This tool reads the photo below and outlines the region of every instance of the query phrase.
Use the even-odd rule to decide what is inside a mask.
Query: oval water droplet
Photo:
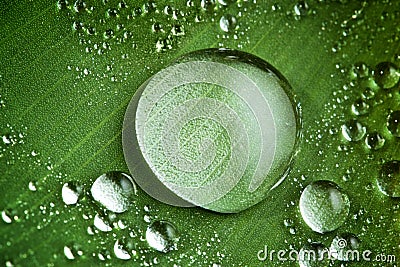
[[[6,223],[8,224],[12,223],[13,220],[11,212],[8,210],[3,210],[1,213],[2,220]]]
[[[342,134],[345,139],[351,142],[356,142],[362,140],[366,133],[366,127],[361,124],[361,123],[354,119],[351,119],[351,120],[347,122],[341,127],[342,131]]]
[[[146,232],[146,239],[149,246],[158,251],[166,253],[172,250],[176,249],[176,244],[178,240],[178,233],[174,225],[169,222],[160,220],[162,221],[156,221],[149,225]]]
[[[300,115],[289,85],[283,76],[265,61],[250,54],[232,50],[218,49],[206,49],[185,55],[154,75],[137,90],[129,105],[125,115],[123,130],[123,144],[125,159],[134,179],[148,194],[162,202],[178,206],[197,206],[220,212],[237,212],[246,209],[264,199],[267,192],[280,184],[290,170],[292,160],[296,153],[300,130]]]
[[[344,234],[338,235],[333,239],[333,240],[330,247],[330,251],[332,258],[342,261],[352,261],[360,259],[358,258],[356,253],[354,252],[358,250],[359,246],[359,240],[355,235],[347,233]]]
[[[79,198],[82,193],[82,187],[74,182],[68,182],[63,185],[61,194],[62,196],[63,202],[68,205],[73,205],[77,203]]]
[[[381,88],[388,89],[392,88],[397,85],[398,81],[399,83],[400,73],[396,65],[390,62],[381,62],[375,67],[374,72],[374,79],[377,85],[381,87]]]
[[[323,244],[316,242],[311,242],[313,243],[308,243],[303,246],[300,250],[298,255],[299,265],[301,267],[328,267],[330,262],[328,250]]]
[[[236,17],[233,16],[229,14],[228,14],[221,17],[219,23],[221,29],[225,32],[231,32],[235,30],[236,28],[237,21]]]
[[[136,187],[131,177],[124,173],[116,171],[112,171],[104,174],[98,177],[93,184],[91,188],[91,192],[93,199],[98,202],[107,209],[113,212],[121,213],[127,210],[132,203],[132,198],[136,193]]]
[[[387,119],[387,124],[386,124],[388,129],[391,134],[397,137],[400,137],[400,110],[398,110],[390,113]]]
[[[307,186],[301,194],[299,206],[300,206],[300,211],[303,219],[312,230],[319,233],[326,233],[337,229],[346,221],[350,207],[350,202],[348,197],[338,186],[338,185],[330,181],[323,180],[313,182]]]
[[[400,197],[400,161],[396,160],[392,160],[383,164],[381,168],[380,173],[377,180],[378,187],[382,193],[388,196],[397,198]]]

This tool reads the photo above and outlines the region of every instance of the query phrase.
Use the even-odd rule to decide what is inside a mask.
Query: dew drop
[[[400,110],[398,110],[390,113],[387,119],[387,124],[386,124],[388,129],[391,134],[397,137],[400,137]]]
[[[352,261],[357,260],[357,255],[352,253],[357,250],[358,250],[359,246],[359,240],[355,235],[346,233],[346,234],[337,235],[333,240],[330,247],[330,251],[332,258],[342,261]]]
[[[342,131],[342,134],[345,139],[351,142],[355,142],[359,141],[365,136],[366,132],[366,127],[361,124],[361,123],[354,119],[352,119],[346,123],[341,127]]]
[[[64,246],[64,254],[66,258],[70,260],[74,260],[75,258],[74,254],[72,252],[71,248],[67,247],[69,246]]]
[[[36,182],[32,181],[30,181],[28,185],[28,189],[31,191],[33,191],[33,192],[37,190],[36,186]]]
[[[131,259],[131,255],[128,252],[124,247],[120,240],[116,240],[115,244],[114,245],[114,253],[116,257],[123,260],[127,260]]]
[[[219,23],[221,29],[225,32],[230,32],[234,30],[235,30],[237,22],[237,18],[229,14],[226,15],[222,16]]]
[[[369,76],[369,69],[368,65],[363,62],[357,62],[352,66],[350,74],[351,78],[365,78]]]
[[[381,62],[375,67],[374,74],[374,79],[377,85],[381,87],[381,88],[388,89],[393,88],[399,82],[400,74],[396,65],[392,63],[388,62]]]
[[[300,249],[299,254],[299,266],[302,267],[325,267],[329,266],[329,262],[330,262],[328,255],[328,250],[323,244],[315,242],[310,243],[306,244]]]
[[[112,229],[111,225],[105,217],[100,215],[97,213],[94,218],[94,226],[99,230],[103,232],[108,232],[112,231]]]
[[[87,3],[82,0],[77,0],[74,4],[74,8],[75,12],[79,13],[80,12],[81,12],[85,10],[87,5],[85,4]]]
[[[7,210],[3,210],[1,213],[2,220],[6,223],[8,224],[12,223],[13,220],[12,217],[11,213]]]
[[[368,113],[370,105],[361,98],[359,98],[352,104],[351,109],[354,114],[358,116],[360,115],[364,115]]]
[[[211,11],[215,9],[216,7],[216,0],[201,0],[201,8],[206,11]]]
[[[104,31],[103,37],[106,39],[110,39],[114,37],[114,31],[112,29],[108,29]]]
[[[149,246],[158,251],[166,253],[172,250],[176,249],[176,244],[178,240],[178,233],[176,229],[170,222],[164,221],[156,221],[149,225],[146,231],[146,239]]]
[[[132,202],[132,198],[136,193],[136,187],[131,177],[124,173],[116,171],[112,171],[104,174],[98,177],[93,184],[91,188],[91,192],[93,199],[97,201],[107,209],[113,212],[120,213],[124,212],[128,209]]]
[[[366,136],[365,143],[367,147],[368,148],[372,150],[377,150],[383,147],[385,140],[383,136],[377,132],[374,132],[370,133]]]
[[[386,195],[392,197],[396,198],[400,197],[400,161],[394,160],[393,160],[383,164],[381,168],[380,173],[377,180],[378,187],[381,192]]]
[[[73,182],[68,182],[63,185],[61,192],[62,198],[64,203],[68,205],[74,205],[77,203],[80,196],[82,192],[82,187]]]
[[[307,225],[314,231],[320,233],[325,233],[338,229],[346,220],[349,212],[350,204],[348,196],[342,192],[338,185],[330,181],[323,180],[313,182],[307,186],[301,194],[299,206],[300,206],[300,212]]]
[[[309,11],[309,7],[307,2],[305,1],[299,1],[294,7],[294,11],[295,15],[299,16],[303,16],[307,15]]]

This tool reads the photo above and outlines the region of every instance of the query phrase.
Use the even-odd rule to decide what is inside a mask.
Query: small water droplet
[[[107,232],[112,231],[112,229],[111,225],[105,217],[100,215],[97,213],[94,218],[94,226],[99,230],[103,232]]]
[[[351,68],[350,74],[351,78],[355,79],[356,78],[365,78],[369,76],[369,69],[368,65],[363,62],[356,62]]]
[[[400,110],[398,110],[390,113],[387,119],[387,124],[386,124],[388,129],[391,134],[397,137],[400,137]]]
[[[29,190],[32,191],[36,191],[37,190],[36,186],[36,182],[32,181],[30,181],[28,185]]]
[[[228,14],[221,17],[220,20],[219,24],[221,29],[225,32],[230,32],[236,29],[237,20],[236,17],[233,16],[229,14]]]
[[[351,109],[354,114],[358,116],[360,115],[364,115],[368,113],[370,107],[368,103],[366,102],[361,98],[359,98],[352,104]]]
[[[309,12],[309,7],[307,2],[305,1],[299,1],[294,7],[294,12],[296,16],[304,16],[308,14]]]
[[[107,209],[113,212],[120,213],[125,212],[129,207],[132,203],[132,198],[136,193],[136,187],[131,177],[124,173],[116,171],[112,171],[104,174],[98,177],[91,187],[91,192],[93,199],[97,201]]]
[[[104,31],[103,37],[106,39],[110,39],[114,37],[114,31],[112,29],[108,29]]]
[[[6,223],[8,224],[12,223],[13,219],[12,218],[11,212],[8,210],[3,210],[1,213],[2,220]]]
[[[323,244],[315,242],[311,242],[313,243],[308,243],[306,244],[300,249],[298,257],[299,257],[299,266],[302,267],[322,267],[329,266],[329,262],[330,262],[328,250]]]
[[[346,233],[346,234],[337,235],[333,240],[330,247],[330,251],[332,258],[342,261],[350,261],[357,260],[357,255],[352,253],[355,251],[359,248],[359,240],[355,235]]]
[[[68,205],[73,205],[77,203],[80,196],[82,192],[82,187],[73,182],[67,182],[69,183],[65,183],[62,188],[62,198],[64,203]]]
[[[59,10],[66,9],[68,4],[69,3],[65,0],[58,0],[57,3],[57,7]]]
[[[343,224],[347,218],[350,207],[350,202],[347,194],[343,193],[336,183],[325,180],[321,180],[313,182],[307,186],[301,194],[299,206],[300,206],[300,211],[304,221],[314,231],[320,233],[326,233],[335,230]]]
[[[216,7],[216,1],[214,0],[201,0],[201,6],[203,10],[208,11],[213,11]]]
[[[381,62],[375,67],[374,74],[374,79],[377,85],[381,87],[381,88],[388,89],[393,88],[399,81],[400,77],[400,73],[396,65],[390,62]]]
[[[172,250],[176,249],[176,243],[178,240],[178,233],[176,229],[170,222],[164,221],[156,221],[148,226],[146,233],[146,239],[149,246],[158,251],[166,253]]]
[[[342,128],[342,134],[345,139],[352,142],[360,141],[365,136],[366,132],[366,127],[361,124],[361,123],[354,119],[352,119],[340,127]]]
[[[388,196],[393,197],[400,197],[400,161],[394,160],[393,160],[383,164],[380,171],[380,175],[378,176],[377,183],[379,188],[382,193]]]
[[[377,150],[383,147],[385,140],[383,136],[377,132],[376,131],[371,133],[370,133],[366,136],[365,143],[367,147],[368,148],[372,150]]]
[[[86,2],[85,2],[82,0],[77,0],[74,4],[74,8],[75,12],[79,13],[80,12],[84,11],[85,10],[87,6]]]
[[[124,247],[120,240],[116,240],[115,244],[114,245],[114,253],[116,257],[123,260],[127,260],[131,259],[131,255],[128,252]]]

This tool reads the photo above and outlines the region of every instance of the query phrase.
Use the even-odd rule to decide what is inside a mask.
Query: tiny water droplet
[[[62,188],[62,198],[64,203],[68,205],[73,205],[77,203],[80,196],[82,192],[82,187],[73,182],[67,182],[69,183],[65,183]]]
[[[225,32],[230,32],[234,30],[235,30],[237,22],[237,18],[229,14],[226,15],[222,16],[219,23],[221,29]]]
[[[201,0],[201,6],[203,10],[211,12],[209,11],[211,11],[215,9],[216,7],[216,1],[214,0]]]
[[[80,12],[84,11],[85,10],[87,6],[86,2],[85,2],[82,0],[77,0],[74,4],[74,8],[75,12],[79,13]]]
[[[366,136],[365,143],[367,147],[368,148],[372,150],[377,150],[383,147],[385,140],[383,136],[377,132],[376,131],[371,133],[370,133]]]
[[[365,136],[366,132],[366,127],[361,124],[361,123],[354,119],[352,119],[343,125],[342,126],[342,134],[345,139],[351,142],[355,142],[359,141]]]
[[[98,177],[93,184],[91,188],[91,192],[93,199],[97,201],[107,209],[113,212],[120,213],[125,212],[129,207],[132,203],[132,198],[136,193],[136,187],[131,177],[124,173],[117,171],[112,171],[104,174]]]
[[[383,164],[380,171],[380,175],[378,176],[377,181],[378,187],[382,193],[388,196],[393,197],[395,198],[400,197],[400,161],[394,160],[393,160]]]
[[[374,74],[374,79],[377,85],[381,87],[381,88],[388,89],[393,88],[399,82],[400,74],[396,65],[390,62],[381,62],[375,67]]]
[[[386,124],[388,129],[391,134],[397,137],[400,137],[400,110],[398,110],[390,113],[387,119],[387,124]]]
[[[178,233],[175,227],[170,222],[164,221],[156,221],[148,226],[146,233],[146,239],[149,246],[158,251],[166,253],[172,250],[176,249],[176,243],[178,240]]]
[[[326,233],[337,229],[346,221],[350,207],[350,202],[347,194],[343,193],[337,184],[326,180],[321,180],[310,183],[304,190],[301,195],[299,204],[300,208],[300,212],[307,225],[314,231],[320,233]]]

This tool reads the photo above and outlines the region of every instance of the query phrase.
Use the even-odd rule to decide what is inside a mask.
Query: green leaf
[[[0,224],[0,263],[9,266],[62,266],[72,263],[83,266],[100,264],[142,266],[154,265],[165,266],[267,266],[299,266],[297,261],[280,261],[275,253],[272,260],[260,261],[256,255],[266,247],[270,251],[298,251],[312,240],[329,247],[336,235],[352,233],[360,240],[359,251],[372,250],[371,263],[361,259],[352,266],[397,264],[377,261],[377,256],[399,256],[399,198],[389,197],[382,193],[377,184],[383,163],[400,158],[398,139],[385,126],[390,110],[400,110],[399,83],[391,89],[380,89],[371,79],[349,76],[355,63],[365,62],[371,72],[379,62],[391,62],[399,66],[399,1],[309,1],[305,3],[258,1],[182,1],[175,3],[168,1],[55,1],[33,1],[1,1],[0,59],[2,63],[0,67],[0,206],[3,220]],[[232,48],[251,53],[270,63],[287,78],[302,108],[303,138],[290,174],[282,184],[270,192],[262,202],[238,214],[220,214],[197,208],[172,207],[154,200],[139,189],[130,210],[116,215],[105,213],[90,196],[90,188],[95,179],[104,173],[115,170],[128,172],[123,156],[121,135],[124,112],[130,100],[140,85],[179,56],[191,51],[214,47]],[[338,184],[350,199],[350,212],[346,221],[339,229],[322,235],[312,231],[303,220],[298,207],[301,193],[308,184],[316,180],[329,180]],[[163,253],[150,248],[144,238],[148,225],[154,220],[164,220],[173,224],[179,233],[176,250]],[[379,150],[369,150],[364,141],[350,142],[341,135],[341,126],[354,118],[361,122],[369,136],[376,131],[386,140]],[[352,113],[351,105],[359,100],[368,86],[375,94],[366,115],[357,116]],[[65,205],[61,194],[63,185],[69,182],[84,189],[77,205]],[[96,214],[110,222],[113,231],[101,232],[93,225]],[[127,261],[117,258],[113,248],[117,240],[132,257]],[[398,171],[393,170],[395,182],[390,185],[399,188]],[[334,261],[333,266],[340,266],[340,262]]]

